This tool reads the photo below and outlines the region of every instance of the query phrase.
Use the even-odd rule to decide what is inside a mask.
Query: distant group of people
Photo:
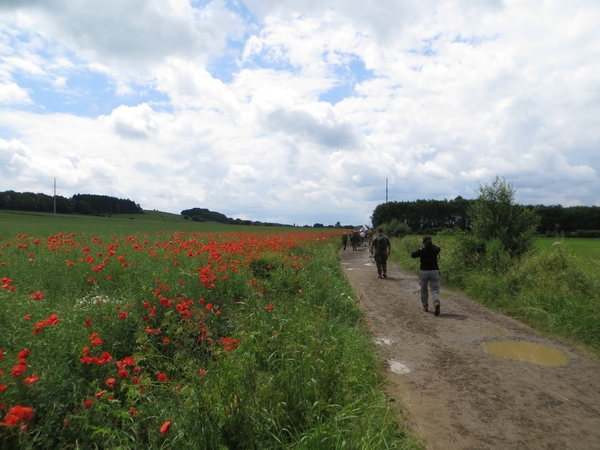
[[[423,311],[429,312],[429,289],[431,290],[433,297],[434,316],[439,316],[441,305],[439,290],[440,290],[438,256],[441,250],[438,246],[434,245],[431,236],[423,236],[423,246],[411,253],[412,258],[420,258],[420,269],[419,280],[421,288],[421,300]],[[383,229],[379,228],[375,237],[370,241],[369,248],[370,253],[374,258],[377,268],[378,278],[387,278],[387,260],[391,253],[391,243],[389,238],[383,234]],[[354,244],[359,238],[364,245],[369,242],[369,230],[353,231],[342,234],[342,241],[344,251],[350,239],[354,250],[357,250]],[[364,238],[360,235],[364,232]]]

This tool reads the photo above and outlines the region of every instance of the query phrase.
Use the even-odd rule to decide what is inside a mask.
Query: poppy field
[[[353,294],[338,263],[338,233],[309,231],[235,232],[151,231],[132,234],[75,232],[67,231],[45,235],[35,233],[0,234],[0,448],[202,448],[213,449],[278,448],[406,448],[411,445],[401,431],[378,386],[380,367]]]

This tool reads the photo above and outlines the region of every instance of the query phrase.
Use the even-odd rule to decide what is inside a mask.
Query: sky
[[[600,4],[597,0],[193,0],[0,0],[0,190],[53,194],[56,178],[57,195],[96,194],[131,199],[146,209],[177,213],[194,207],[207,208],[234,218],[298,225],[368,224],[376,205],[388,201],[436,200],[477,197],[478,187],[500,176],[513,185],[518,204],[600,205]]]

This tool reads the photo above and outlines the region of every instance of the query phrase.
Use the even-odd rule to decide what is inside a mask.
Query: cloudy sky
[[[0,0],[0,190],[52,193],[55,176],[59,195],[93,193],[132,199],[144,208],[178,213],[191,207],[203,207],[237,218],[302,225],[369,223],[374,207],[385,201],[387,178],[390,200],[474,198],[479,183],[489,182],[497,174],[515,185],[518,201],[525,204],[600,205],[600,2],[594,0],[121,0]]]

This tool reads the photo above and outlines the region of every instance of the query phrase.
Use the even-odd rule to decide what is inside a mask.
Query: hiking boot
[[[423,307],[423,311],[426,312],[428,312],[428,305],[424,305]]]
[[[383,274],[383,278],[387,278],[387,275],[385,271]]]
[[[384,277],[380,274],[378,274],[378,278],[380,278],[380,279]]]
[[[440,304],[441,303],[437,302],[434,304],[435,310],[434,315],[437,316],[440,314]]]

